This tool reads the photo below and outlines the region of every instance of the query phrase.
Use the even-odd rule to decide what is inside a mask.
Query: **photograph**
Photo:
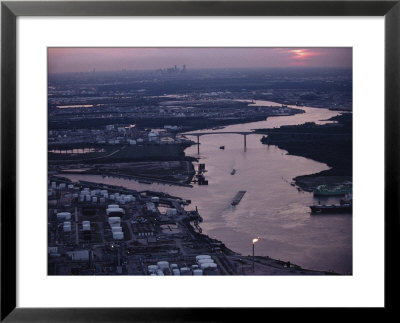
[[[85,275],[180,276],[301,276],[353,275],[353,47],[47,47],[47,229],[47,276]]]

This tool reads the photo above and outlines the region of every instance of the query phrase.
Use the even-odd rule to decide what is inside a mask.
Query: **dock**
[[[231,203],[231,205],[232,205],[236,206],[235,205],[239,204],[244,195],[245,195],[246,191],[239,191],[235,196]]]

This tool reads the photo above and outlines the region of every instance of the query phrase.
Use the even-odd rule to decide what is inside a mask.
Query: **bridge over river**
[[[246,150],[246,136],[252,134],[256,134],[258,133],[247,131],[224,131],[226,132],[220,131],[222,132],[205,132],[187,133],[183,133],[180,135],[189,136],[193,136],[197,137],[197,141],[198,153],[199,155],[200,140],[200,136],[209,135],[231,134],[236,134],[243,135],[244,139],[244,150]]]

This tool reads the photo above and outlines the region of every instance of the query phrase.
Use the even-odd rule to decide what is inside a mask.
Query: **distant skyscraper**
[[[183,65],[182,68],[182,72],[186,72],[186,65]]]

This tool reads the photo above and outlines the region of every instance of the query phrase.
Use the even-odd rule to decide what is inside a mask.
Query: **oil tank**
[[[198,261],[200,259],[211,259],[211,256],[207,255],[200,255],[196,256],[196,261]]]
[[[156,273],[158,269],[158,266],[156,265],[149,265],[148,268],[148,272],[151,273]]]
[[[116,240],[122,240],[124,239],[124,235],[123,232],[113,232],[113,239]]]
[[[203,271],[200,269],[195,269],[194,271],[193,269],[193,274],[194,276],[198,276],[203,275]]]
[[[118,226],[112,226],[111,229],[112,229],[112,233],[118,232],[122,232],[122,227]]]
[[[71,213],[69,212],[59,212],[61,213],[57,213],[57,219],[63,219],[70,220],[71,218]]]
[[[213,263],[204,263],[200,265],[201,269],[217,269],[217,264]]]
[[[120,217],[109,217],[108,220],[109,225],[112,226],[112,224],[118,224],[118,226],[120,226],[121,221]]]
[[[187,267],[182,267],[180,270],[181,275],[192,275],[191,270]]]
[[[209,259],[200,259],[196,262],[201,266],[201,264],[206,263],[214,263],[214,262],[211,258]]]
[[[165,268],[169,268],[169,262],[167,261],[161,261],[157,262],[157,265],[161,270]]]

